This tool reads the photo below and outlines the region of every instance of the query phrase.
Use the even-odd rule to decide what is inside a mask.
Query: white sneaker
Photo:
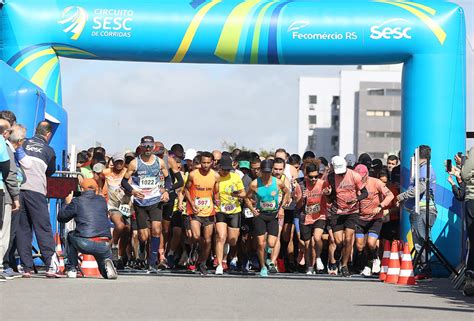
[[[377,258],[373,260],[372,268],[372,272],[373,274],[377,274],[380,273],[381,269],[381,262],[379,258]]]
[[[361,273],[361,275],[366,277],[370,277],[372,274],[371,268],[367,266],[366,265]]]
[[[114,265],[112,260],[110,259],[105,259],[104,263],[107,276],[107,279],[117,279],[117,272]]]
[[[217,275],[223,275],[223,267],[222,265],[218,265],[216,268],[215,273]]]
[[[70,278],[77,278],[77,271],[67,271],[67,277]]]
[[[308,267],[306,274],[307,275],[313,275],[314,273],[314,268],[312,267]]]
[[[325,267],[321,259],[322,258],[317,258],[316,263],[316,267],[317,271],[323,271]]]

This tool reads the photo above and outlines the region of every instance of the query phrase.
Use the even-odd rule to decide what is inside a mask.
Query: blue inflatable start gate
[[[240,1],[230,0],[136,0],[132,1],[88,0],[77,1],[65,0],[0,0],[4,4],[0,11],[0,58],[15,71],[42,89],[49,99],[57,103],[48,113],[58,120],[54,146],[58,152],[67,149],[67,128],[66,113],[61,106],[61,84],[59,56],[83,59],[185,63],[326,65],[335,64],[388,64],[403,63],[402,124],[402,184],[405,190],[409,183],[410,159],[417,145],[426,144],[432,146],[432,163],[439,177],[435,196],[439,213],[432,235],[437,245],[454,265],[461,260],[461,234],[460,205],[453,199],[450,187],[440,174],[444,172],[444,160],[465,148],[465,24],[463,9],[452,3],[433,0],[398,1],[382,0],[367,1],[255,0]],[[30,125],[38,116],[34,113],[23,113],[19,111],[19,121]],[[408,219],[405,212],[402,219],[402,236],[405,240],[410,236]],[[32,105],[21,105],[21,109],[30,110]]]

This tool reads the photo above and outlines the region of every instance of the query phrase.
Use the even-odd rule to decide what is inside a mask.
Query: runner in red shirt
[[[368,176],[368,168],[364,165],[359,163],[354,170],[361,176],[368,192],[368,197],[359,202],[360,212],[359,222],[356,227],[356,232],[357,262],[356,267],[363,271],[360,274],[367,277],[372,275],[372,264],[377,256],[377,242],[383,222],[384,213],[383,208],[389,205],[394,198],[393,194],[385,185],[382,181],[376,178]],[[367,244],[367,254],[364,250]]]
[[[367,197],[368,193],[362,180],[361,176],[352,170],[347,168],[347,164],[344,158],[340,156],[334,156],[331,161],[331,171],[326,180],[326,186],[322,193],[328,196],[331,206],[329,210],[331,214],[330,223],[338,250],[342,247],[342,252],[341,273],[343,277],[351,277],[348,267],[348,262],[351,256],[354,234],[355,229],[359,219],[359,202]]]

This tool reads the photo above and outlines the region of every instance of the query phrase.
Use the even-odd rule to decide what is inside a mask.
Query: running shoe
[[[422,272],[418,274],[414,277],[416,281],[425,280],[430,280],[432,279],[431,275]]]
[[[205,262],[201,262],[203,263],[200,263],[198,268],[200,273],[202,276],[206,276],[208,274],[207,267]]]
[[[49,278],[64,278],[68,276],[64,273],[58,270],[54,267],[50,267],[46,273],[46,277]]]
[[[230,262],[229,266],[230,270],[235,271],[238,269],[237,263],[238,261],[237,257],[234,257]]]
[[[194,264],[190,264],[187,266],[187,270],[192,271],[190,272],[195,272],[196,270],[196,266]]]
[[[351,277],[351,274],[347,266],[342,266],[341,269],[341,275],[344,277]]]
[[[12,268],[6,268],[2,274],[5,278],[5,279],[9,280],[17,278],[22,278],[22,274],[20,273],[15,272]]]
[[[175,265],[175,256],[173,255],[168,255],[166,259],[169,267],[170,269],[174,269]]]
[[[178,264],[180,266],[185,266],[188,259],[188,255],[187,255],[186,251],[183,251],[179,261]]]
[[[266,266],[265,266],[261,268],[260,272],[260,276],[263,277],[268,277],[268,270]]]
[[[105,261],[104,261],[107,278],[108,279],[117,279],[117,277],[118,275],[112,260],[110,259],[105,259]]]
[[[316,273],[318,274],[322,274],[324,271],[325,267],[321,259],[322,258],[317,258],[316,261]]]
[[[166,260],[161,260],[157,267],[157,270],[164,270],[169,269],[169,267]]]
[[[158,273],[158,269],[156,265],[150,265],[147,270],[148,275],[149,274],[153,274],[151,273],[155,274]]]
[[[216,268],[215,273],[217,275],[223,275],[224,270],[222,265],[218,265]]]
[[[6,282],[7,281],[4,276],[0,274],[0,282]]]
[[[226,261],[224,261],[223,260],[222,265],[224,271],[228,271],[229,268]]]
[[[331,275],[337,276],[338,274],[338,268],[336,263],[329,263],[328,266],[328,274]]]
[[[242,264],[241,271],[244,273],[248,273],[250,270],[250,261],[247,259],[245,259]]]
[[[370,267],[367,266],[366,265],[360,274],[365,277],[370,277],[372,275],[372,271]]]
[[[274,263],[270,261],[270,264],[268,264],[268,272],[273,274],[278,273],[277,267],[276,267]]]
[[[308,267],[307,272],[306,270],[306,275],[311,275],[315,274],[314,269],[313,267]]]
[[[67,270],[67,274],[66,272],[68,278],[77,278],[77,271],[76,269],[72,269],[68,271]]]
[[[379,258],[377,258],[373,260],[372,265],[372,270],[371,270],[373,274],[379,274],[381,270],[381,262]]]

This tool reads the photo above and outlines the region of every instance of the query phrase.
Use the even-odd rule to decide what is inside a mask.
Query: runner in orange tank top
[[[185,187],[185,195],[187,203],[187,213],[190,217],[191,229],[194,241],[200,243],[200,251],[198,260],[200,273],[203,275],[207,275],[206,261],[209,256],[212,242],[212,238],[214,227],[215,210],[216,196],[218,190],[219,174],[211,169],[213,162],[213,155],[208,152],[201,152],[201,168],[195,170],[190,173]]]

